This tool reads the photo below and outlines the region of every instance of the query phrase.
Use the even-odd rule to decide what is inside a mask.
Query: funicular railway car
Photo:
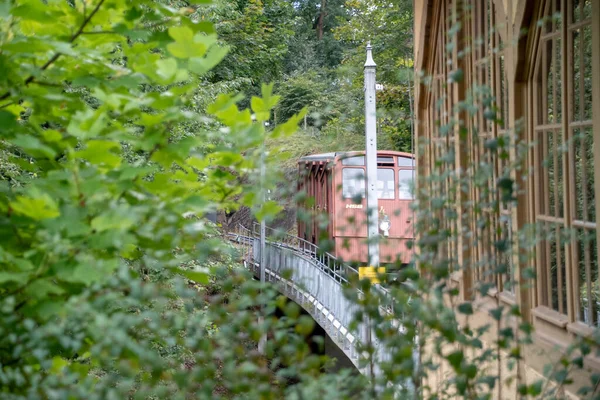
[[[305,193],[304,200],[298,205],[300,209],[309,213],[299,212],[298,223],[298,236],[318,246],[326,240],[330,242],[329,252],[342,260],[364,264],[368,262],[367,235],[367,220],[365,156],[364,152],[342,152],[318,154],[303,157],[298,161],[299,174],[298,191]],[[414,154],[393,151],[379,151],[377,158],[378,211],[380,224],[380,260],[382,264],[405,264],[409,262],[412,254],[406,244],[414,238],[411,207],[414,170]],[[325,228],[321,222],[325,218],[328,222]]]

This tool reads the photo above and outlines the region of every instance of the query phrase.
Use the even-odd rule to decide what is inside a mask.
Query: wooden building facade
[[[476,300],[481,307],[479,317],[483,323],[489,315],[485,310],[498,305],[518,305],[522,318],[535,326],[535,340],[523,362],[525,374],[541,374],[543,365],[555,358],[578,336],[589,335],[600,326],[600,280],[597,245],[600,240],[596,222],[596,211],[600,206],[600,155],[600,0],[415,0],[415,69],[418,74],[415,96],[418,190],[428,196],[446,196],[460,216],[443,228],[456,232],[457,241],[445,247],[443,256],[459,265],[481,265],[481,268],[458,268],[451,277],[465,299]],[[486,270],[486,260],[494,258],[499,240],[508,240],[519,250],[508,257],[504,271]],[[480,182],[455,191],[450,190],[453,176],[469,174]],[[600,371],[600,358],[590,356],[586,363],[593,370]],[[483,282],[489,283],[490,290],[483,296],[473,289]],[[504,190],[513,193],[518,201],[498,201]],[[433,182],[426,178],[442,171],[448,179]],[[574,392],[587,378],[581,377],[568,389]],[[477,225],[481,215],[487,215],[488,224]],[[522,235],[526,229],[535,229],[536,235]],[[478,202],[489,205],[476,212]],[[527,244],[532,236],[542,239]],[[478,166],[488,171],[479,175]],[[501,187],[508,182],[512,188]]]

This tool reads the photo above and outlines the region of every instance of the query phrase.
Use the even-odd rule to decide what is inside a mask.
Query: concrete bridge
[[[295,236],[267,228],[265,248],[265,281],[274,283],[280,292],[303,307],[325,331],[334,342],[362,374],[376,377],[379,373],[378,363],[387,359],[386,352],[382,351],[372,330],[366,323],[359,324],[358,329],[353,331],[349,328],[358,309],[357,305],[344,296],[343,289],[348,283],[350,277],[358,275],[358,271],[350,266],[339,261],[332,255],[318,251],[318,247],[311,243]],[[256,277],[260,276],[261,245],[259,225],[255,224],[251,230],[241,226],[230,234],[230,239],[244,248],[244,264]],[[359,366],[360,355],[357,349],[359,343],[365,344],[371,343],[375,349],[373,365]],[[389,306],[381,305],[380,313],[391,313]],[[387,291],[377,284],[375,289],[387,294]],[[402,328],[398,323],[398,334],[402,334]],[[362,292],[357,288],[360,297]]]

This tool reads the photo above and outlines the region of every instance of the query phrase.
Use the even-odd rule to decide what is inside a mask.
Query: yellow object
[[[365,278],[370,279],[373,284],[376,284],[381,283],[380,282],[377,276],[379,274],[384,274],[385,272],[385,267],[380,267],[376,268],[371,266],[367,266],[363,267],[359,267],[359,279],[361,280]]]

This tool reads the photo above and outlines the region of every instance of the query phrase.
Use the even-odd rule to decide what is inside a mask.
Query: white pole
[[[265,283],[266,253],[266,223],[263,215],[263,217],[260,222],[260,281],[263,286]],[[266,202],[265,183],[266,168],[265,161],[265,145],[263,140],[261,159],[260,181],[261,193],[263,203]],[[259,340],[258,346],[258,350],[261,355],[266,355],[266,346],[267,338],[265,333]],[[266,308],[262,307],[261,314],[259,318],[259,323],[262,324],[264,320],[263,314]]]
[[[364,67],[365,113],[366,158],[367,192],[367,206],[369,266],[375,267],[379,267],[378,214],[377,183],[377,142],[376,119],[376,64],[373,59],[372,54],[372,47],[369,41],[367,48],[367,58]]]

